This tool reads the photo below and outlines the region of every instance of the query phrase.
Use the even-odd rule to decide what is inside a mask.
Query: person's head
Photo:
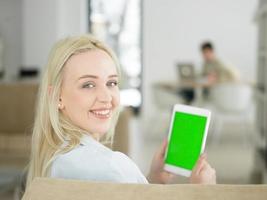
[[[51,51],[47,65],[44,72],[39,91],[36,113],[33,132],[32,149],[32,153],[27,184],[28,185],[34,177],[48,176],[51,163],[58,153],[69,151],[79,144],[83,134],[88,134],[106,141],[111,141],[113,137],[113,133],[119,112],[119,94],[118,83],[120,76],[120,70],[118,61],[112,50],[99,41],[89,35],[74,37],[69,37],[56,43]],[[67,145],[62,147],[67,141]]]
[[[214,48],[212,43],[210,42],[204,42],[201,46],[201,50],[203,58],[204,58],[204,60],[208,62],[213,60],[215,57]]]
[[[62,72],[61,89],[59,92],[59,110],[65,118],[78,127],[84,130],[88,133],[98,138],[100,138],[110,130],[112,121],[111,119],[119,104],[119,97],[118,80],[119,76],[116,64],[110,55],[105,51],[101,49],[92,49],[91,51],[79,52],[71,56],[65,63]],[[53,85],[50,89],[53,90]]]

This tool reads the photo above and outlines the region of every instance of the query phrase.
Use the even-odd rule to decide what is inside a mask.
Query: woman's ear
[[[65,107],[62,102],[62,100],[60,96],[58,103],[58,108],[59,110],[63,110]],[[53,90],[53,86],[51,85],[49,85],[48,88],[48,94],[51,95]]]
[[[63,110],[65,107],[62,102],[62,101],[61,97],[59,100],[58,107],[59,110]]]

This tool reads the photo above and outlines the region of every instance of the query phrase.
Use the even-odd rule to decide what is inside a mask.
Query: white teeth
[[[91,112],[97,115],[103,115],[104,116],[110,114],[110,110],[103,110],[99,111],[93,111]]]

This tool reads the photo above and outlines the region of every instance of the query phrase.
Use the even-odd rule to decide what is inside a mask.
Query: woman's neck
[[[96,133],[90,133],[90,134],[96,141],[100,141],[100,134]]]

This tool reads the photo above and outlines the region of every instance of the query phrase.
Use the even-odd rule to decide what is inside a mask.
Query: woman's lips
[[[110,118],[111,114],[111,109],[98,109],[94,110],[90,110],[90,113],[93,114],[94,117],[101,119],[106,119]]]

